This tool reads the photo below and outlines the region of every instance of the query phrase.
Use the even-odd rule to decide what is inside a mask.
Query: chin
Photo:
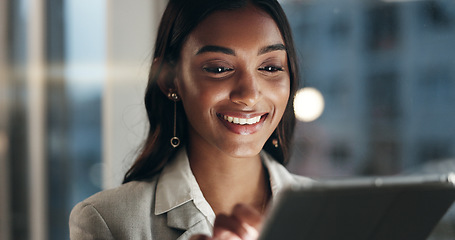
[[[254,145],[254,146],[250,144],[242,144],[226,149],[228,151],[225,151],[228,155],[234,158],[249,158],[257,156],[261,151],[263,146],[264,145]]]

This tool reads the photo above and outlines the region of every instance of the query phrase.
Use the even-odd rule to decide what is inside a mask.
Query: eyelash
[[[204,71],[211,73],[220,74],[226,72],[233,71],[233,69],[232,68],[224,67],[203,67]],[[282,71],[285,70],[281,67],[271,66],[267,66],[265,67],[264,67],[257,69],[263,71],[272,72]]]
[[[264,67],[258,69],[260,70],[266,71],[269,72],[274,72],[281,71],[285,70],[281,67],[273,66],[268,66]]]
[[[204,67],[203,70],[210,73],[219,74],[230,71],[234,71],[233,70],[232,68],[224,67]]]

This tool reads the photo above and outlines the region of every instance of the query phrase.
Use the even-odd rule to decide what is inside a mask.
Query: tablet
[[[455,199],[455,173],[438,175],[425,175],[388,177],[317,181],[313,183],[284,190],[275,201],[272,207],[259,239],[268,240],[287,239],[285,240],[300,239],[321,240],[325,239],[384,240],[413,240],[426,239],[434,227],[452,204]]]

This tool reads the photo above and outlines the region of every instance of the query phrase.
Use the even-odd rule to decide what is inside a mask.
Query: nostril
[[[233,86],[232,91],[230,97],[232,102],[243,105],[248,106],[254,106],[260,98],[261,93],[260,90],[260,79],[257,78],[254,73],[247,70],[243,71],[238,71],[238,77],[236,80],[235,86]]]
[[[230,100],[235,103],[242,105],[249,106],[253,106],[257,103],[260,98],[260,92],[255,89],[256,90],[252,90],[237,92],[233,92],[230,97]]]

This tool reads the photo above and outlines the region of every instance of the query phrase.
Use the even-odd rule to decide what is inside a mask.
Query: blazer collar
[[[174,159],[169,162],[162,172],[158,181],[156,191],[155,214],[158,215],[167,212],[192,200],[196,202],[196,207],[200,209],[206,216],[214,215],[210,206],[205,200],[190,167],[189,162],[185,148],[182,148],[176,155]],[[276,196],[284,187],[297,184],[295,177],[285,169],[285,167],[279,163],[264,151],[261,151],[261,159],[269,174],[272,193],[272,196]]]
[[[303,177],[294,175],[289,172],[284,166],[275,160],[269,154],[264,151],[261,151],[261,158],[265,167],[268,171],[273,199],[280,194],[281,191],[286,188],[292,186],[312,181],[310,179]]]
[[[156,199],[155,204],[155,214],[158,215],[169,211],[193,199],[191,192],[193,187],[191,183],[194,177],[191,172],[188,161],[185,161],[186,157],[186,151],[182,150],[177,153],[175,158],[170,161],[163,170],[158,180],[155,196]]]
[[[189,239],[189,237],[195,234],[202,234],[211,235],[213,226],[209,223],[206,217],[195,206],[192,201],[186,203],[167,212],[167,225],[172,228],[180,229],[186,231],[177,239]]]
[[[186,151],[183,147],[177,154],[175,158],[168,163],[161,173],[157,183],[155,195],[155,209],[154,214],[157,215],[167,213],[167,226],[183,230],[187,230],[184,235],[189,234],[201,233],[210,234],[213,226],[215,215],[210,206],[203,196],[195,178],[191,171]],[[270,156],[266,152],[262,151],[261,156],[264,165],[268,171],[270,179],[270,184],[273,197],[277,196],[283,188],[299,183],[294,176],[286,170],[284,166],[277,162]]]
[[[188,159],[186,149],[182,148],[170,162],[166,166],[161,173],[157,183],[155,195],[155,209],[154,214],[157,215],[167,213],[169,226],[183,229],[187,229],[196,222],[206,218],[212,225],[215,218],[215,215],[212,209],[204,197],[191,170]]]

